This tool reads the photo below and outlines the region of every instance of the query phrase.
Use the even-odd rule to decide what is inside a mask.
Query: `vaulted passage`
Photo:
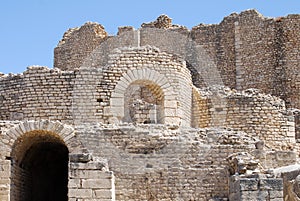
[[[26,146],[26,149],[22,155],[22,160],[15,160],[15,163],[12,168],[12,187],[13,189],[11,197],[16,201],[67,201],[68,199],[68,149],[63,143],[56,139],[46,136],[39,136],[30,140],[26,139],[24,140],[20,150]]]
[[[67,190],[68,176],[68,152],[67,148],[63,145],[58,143],[52,142],[46,142],[34,145],[28,150],[22,163],[21,162],[21,167],[28,171],[29,175],[28,183],[30,184],[30,193],[28,201],[67,201],[67,196],[68,188]]]

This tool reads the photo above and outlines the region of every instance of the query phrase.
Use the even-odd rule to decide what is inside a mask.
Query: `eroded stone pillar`
[[[89,154],[70,154],[69,173],[69,178],[68,189],[69,187],[68,196],[70,201],[74,201],[84,199],[84,200],[115,201],[115,196],[114,177],[113,172],[108,170],[107,161],[99,158],[93,157]]]

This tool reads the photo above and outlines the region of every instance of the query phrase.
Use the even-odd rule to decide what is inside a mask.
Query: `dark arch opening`
[[[44,136],[36,136],[24,137],[25,139],[18,150],[23,152],[18,158],[16,154],[15,160],[12,161],[12,188],[13,188],[11,197],[18,201],[68,201],[68,169],[69,151],[65,144],[57,138],[46,135]]]
[[[30,183],[31,188],[28,201],[67,201],[68,199],[67,195],[68,191],[67,185],[68,183],[68,150],[65,145],[55,142],[42,142],[34,145],[27,151],[23,161],[21,163],[22,168],[28,171],[30,180],[28,183]]]

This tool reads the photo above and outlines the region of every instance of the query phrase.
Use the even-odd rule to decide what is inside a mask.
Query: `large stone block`
[[[260,179],[259,184],[259,188],[262,190],[273,190],[278,191],[283,190],[283,182],[282,178],[269,178],[265,179]]]
[[[92,198],[92,189],[69,189],[69,190],[68,194],[69,198]]]
[[[83,188],[94,189],[111,189],[113,184],[112,185],[112,180],[110,179],[83,179],[82,182],[82,186]]]
[[[88,153],[79,153],[77,154],[69,154],[69,158],[70,162],[85,163],[86,163],[92,160],[92,155]]]
[[[268,200],[269,194],[268,196],[268,191],[243,191],[242,190],[241,195],[240,201],[264,201]]]
[[[284,197],[283,192],[282,190],[272,190],[270,191],[269,192],[270,197],[271,201],[273,199],[283,199],[283,195]]]
[[[81,188],[82,187],[81,183],[81,179],[69,179],[68,184],[68,188]]]
[[[111,178],[113,177],[113,173],[111,172],[102,172],[98,170],[71,170],[69,173],[70,178],[75,178],[90,179],[88,178],[101,179]]]
[[[114,193],[110,190],[94,190],[95,198],[110,199],[112,199],[113,198],[112,193]]]
[[[258,190],[258,188],[259,180],[255,178],[241,178],[240,181],[240,187],[241,191],[254,191]]]

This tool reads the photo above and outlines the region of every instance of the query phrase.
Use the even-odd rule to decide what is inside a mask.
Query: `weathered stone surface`
[[[259,183],[258,179],[252,178],[244,178],[240,180],[240,186],[242,191],[254,191],[258,190],[258,181]]]
[[[69,194],[71,199],[72,197],[76,198],[91,198],[92,196],[92,189],[69,189]]]
[[[70,162],[82,163],[86,163],[92,160],[92,158],[91,154],[87,153],[81,153],[77,154],[70,154],[69,157]]]
[[[111,189],[112,187],[112,181],[109,179],[84,179],[86,180],[82,180],[82,187],[84,188],[91,189],[96,188]]]
[[[108,199],[112,199],[112,192],[109,190],[95,190],[94,193],[95,193],[95,197],[97,198]]]
[[[210,25],[200,24],[189,30],[185,27],[172,24],[172,19],[162,14],[154,22],[144,23],[138,31],[131,27],[121,27],[117,36],[108,36],[103,26],[96,23],[86,23],[81,27],[68,30],[54,51],[54,69],[41,66],[31,66],[21,74],[0,75],[0,200],[30,199],[30,167],[26,161],[35,156],[29,151],[45,142],[62,145],[69,152],[68,165],[68,196],[71,201],[110,200],[282,200],[297,200],[300,194],[299,180],[300,168],[288,166],[299,162],[300,88],[299,76],[300,14],[277,18],[265,18],[254,10],[248,10],[239,14],[235,13],[225,18],[220,24]],[[40,162],[37,157],[33,164]]]
[[[270,189],[278,191],[283,190],[283,182],[281,178],[278,179],[274,178],[269,178],[267,179],[260,179],[259,188],[262,190],[272,190]]]

